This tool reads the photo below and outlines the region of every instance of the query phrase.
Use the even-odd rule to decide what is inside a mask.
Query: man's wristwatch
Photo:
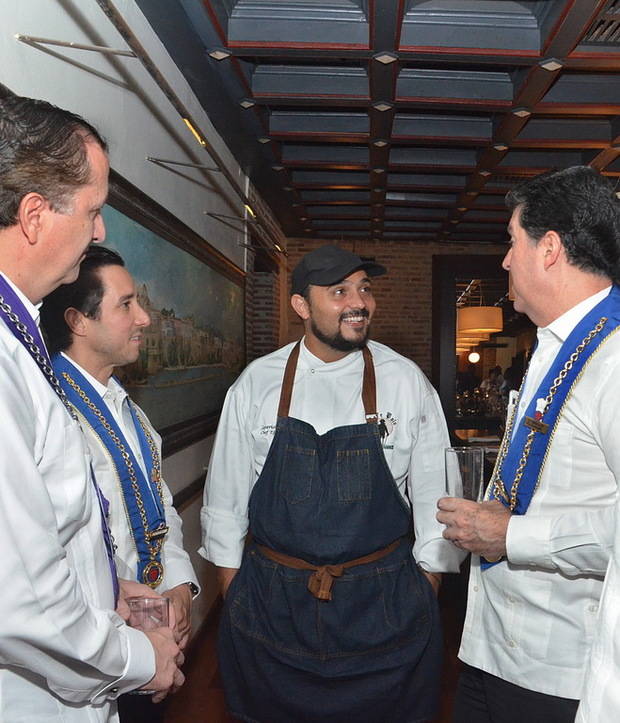
[[[199,593],[199,589],[193,582],[189,581],[188,582],[184,583],[188,585],[191,591],[192,595],[192,597],[196,597]]]

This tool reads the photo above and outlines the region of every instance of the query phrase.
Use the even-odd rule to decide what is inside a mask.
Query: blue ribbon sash
[[[533,396],[511,440],[505,437],[511,433],[511,425],[507,426],[503,445],[509,445],[498,474],[509,497],[524,454],[526,459],[519,482],[513,514],[522,515],[526,513],[543,471],[545,457],[556,427],[561,417],[562,411],[573,387],[579,380],[582,370],[601,345],[620,324],[620,288],[614,285],[609,294],[582,318],[562,345],[549,370]],[[489,499],[497,499],[508,508],[511,502],[495,492],[493,481],[498,470],[496,470],[491,481]],[[554,383],[562,371],[562,379],[549,403],[541,410],[540,400],[547,399]],[[580,353],[576,354],[577,348],[600,322],[601,330],[593,334]],[[486,569],[500,561],[488,561],[481,557],[481,568]],[[574,354],[576,358],[566,370],[566,364]],[[516,415],[519,402],[516,402],[514,414]]]
[[[147,472],[145,476],[129,444],[101,396],[75,366],[60,354],[54,356],[52,362],[61,384],[71,404],[96,434],[111,456],[120,482],[133,536],[138,554],[137,580],[154,588],[160,584],[163,578],[163,565],[161,559],[162,545],[168,529],[165,520],[165,513],[159,483],[160,464],[153,440],[149,440],[133,405],[129,400],[129,406]]]

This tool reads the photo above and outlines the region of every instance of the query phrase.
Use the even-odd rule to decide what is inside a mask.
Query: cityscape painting
[[[137,284],[139,300],[151,317],[151,325],[144,333],[139,359],[134,364],[115,370],[133,400],[143,408],[156,428],[165,435],[166,431],[202,419],[216,415],[220,410],[227,390],[244,366],[244,294],[242,286],[109,205],[102,210],[107,232],[105,245],[120,253]]]

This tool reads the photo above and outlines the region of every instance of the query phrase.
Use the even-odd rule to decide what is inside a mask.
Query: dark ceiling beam
[[[490,175],[485,173],[496,169],[514,140],[525,126],[531,117],[531,111],[540,103],[555,81],[561,69],[564,57],[574,50],[594,19],[604,8],[607,0],[566,0],[565,7],[542,48],[543,59],[556,58],[560,66],[555,69],[548,69],[539,64],[515,74],[515,88],[513,104],[514,111],[507,115],[496,125],[492,145],[480,154],[479,164],[476,170],[479,178],[482,170],[482,182],[478,183],[477,177],[467,188],[471,191],[481,189]],[[446,221],[442,230],[449,232],[451,226],[458,224],[461,218],[459,208],[467,208],[471,207],[472,194],[465,193],[458,199],[457,207]],[[530,112],[520,117],[519,108]]]
[[[567,4],[565,9],[556,26],[551,33],[543,49],[543,57],[551,56],[561,58],[568,56],[575,48],[597,16],[603,12],[608,0],[571,0]]]

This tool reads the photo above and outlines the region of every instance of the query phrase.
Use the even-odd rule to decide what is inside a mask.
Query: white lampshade
[[[457,331],[459,335],[468,335],[473,332],[475,336],[480,332],[489,334],[502,331],[503,325],[502,311],[500,307],[492,306],[470,306],[468,307],[462,307],[457,309]]]
[[[480,342],[489,340],[489,334],[481,334],[468,333],[466,334],[457,334],[457,344],[460,344],[474,346],[479,344]]]

